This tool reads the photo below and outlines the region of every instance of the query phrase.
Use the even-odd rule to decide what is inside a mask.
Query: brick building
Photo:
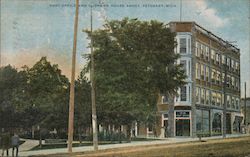
[[[178,94],[174,99],[174,113],[172,119],[172,129],[169,130],[169,107],[170,109],[168,97],[163,95],[157,104],[159,112],[159,121],[154,132],[152,127],[144,127],[136,125],[136,135],[147,136],[168,137],[171,133],[171,136],[191,136],[195,137],[197,133],[205,133],[212,136],[215,135],[221,135],[223,128],[223,107],[226,107],[226,131],[228,134],[239,133],[241,128],[243,116],[240,111],[241,110],[240,101],[240,50],[226,41],[215,35],[211,32],[205,29],[194,22],[170,22],[168,25],[172,31],[177,32],[176,40],[178,44],[176,51],[181,56],[177,63],[182,64],[187,76],[186,85],[179,89]]]

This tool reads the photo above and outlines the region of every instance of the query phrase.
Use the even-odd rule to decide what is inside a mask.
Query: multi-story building
[[[169,26],[172,31],[176,32],[176,40],[178,44],[176,48],[176,53],[180,54],[180,58],[177,62],[182,65],[187,76],[186,85],[179,89],[178,94],[174,100],[174,118],[172,118],[173,123],[173,127],[171,135],[176,136],[195,136],[199,133],[205,133],[212,136],[215,135],[221,135],[223,130],[223,106],[226,110],[226,131],[228,134],[240,132],[240,129],[243,117],[240,111],[240,50],[228,42],[222,39],[211,32],[205,29],[194,22],[170,22]],[[169,136],[165,133],[170,129],[166,129],[169,124],[169,103],[167,100],[166,96],[162,96],[161,102],[158,103],[158,108],[160,115],[160,125],[155,131],[154,135],[163,137]],[[140,133],[148,135],[153,133],[151,129],[147,128],[147,130]]]

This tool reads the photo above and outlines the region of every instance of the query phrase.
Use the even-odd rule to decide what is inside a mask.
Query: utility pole
[[[246,112],[246,81],[244,84],[245,93],[244,104],[244,124],[246,128],[246,117],[247,119],[246,115],[247,117]]]
[[[225,54],[225,63],[224,67],[223,65],[225,74],[224,76],[224,80],[223,89],[224,97],[223,112],[223,131],[222,129],[223,138],[226,138],[226,115],[227,99],[226,91],[227,81],[227,57]]]
[[[182,0],[180,0],[180,23],[182,20]]]
[[[91,68],[90,72],[91,86],[91,93],[92,109],[92,124],[93,138],[93,142],[94,150],[97,151],[98,149],[98,138],[97,121],[96,109],[95,92],[95,85],[94,70],[95,72],[94,66],[95,66],[94,62],[94,58],[93,43],[92,33],[93,31],[93,20],[92,9],[92,5],[91,8],[91,16],[90,20],[91,24],[91,44],[90,42],[91,46]]]
[[[79,4],[79,0],[76,0],[76,5],[74,26],[74,38],[73,43],[72,60],[72,66],[71,75],[70,92],[69,109],[69,113],[68,130],[68,152],[71,153],[72,153],[72,145],[74,129],[74,106],[75,88],[75,70],[76,58],[77,40],[78,21]]]

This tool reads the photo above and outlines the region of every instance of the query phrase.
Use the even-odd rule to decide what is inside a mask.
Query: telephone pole
[[[92,34],[93,30],[93,20],[92,9],[92,5],[91,8],[91,16],[90,20],[91,24],[91,44],[90,42],[91,50],[91,68],[90,72],[91,86],[91,93],[92,109],[92,124],[93,138],[93,142],[94,150],[97,151],[98,149],[98,138],[97,121],[96,109],[95,92],[95,85],[94,70],[95,72],[94,65],[95,65],[94,63],[94,59],[93,42]]]
[[[72,66],[71,75],[70,92],[69,109],[69,113],[68,130],[68,152],[71,153],[72,153],[72,145],[74,129],[74,106],[75,88],[75,70],[76,58],[77,40],[78,21],[79,4],[79,0],[76,0],[76,5],[74,26],[74,38],[73,43],[72,60]]]
[[[182,0],[180,0],[180,23],[182,20]]]
[[[245,93],[244,102],[244,122],[245,128],[247,124],[246,123],[246,117],[247,119],[246,115],[247,117],[246,112],[246,81],[244,84]]]

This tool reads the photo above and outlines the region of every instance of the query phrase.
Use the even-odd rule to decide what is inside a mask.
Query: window
[[[186,53],[187,47],[186,42],[186,38],[180,38],[180,53]]]
[[[191,41],[189,37],[188,39],[188,53],[192,52],[191,51]]]
[[[206,66],[206,81],[209,81],[209,68],[210,67]]]
[[[206,105],[209,105],[210,103],[210,91],[208,90],[206,90]]]
[[[218,112],[219,111],[214,111],[214,113],[212,115],[212,131],[213,135],[220,135],[222,131],[222,113]]]
[[[235,99],[232,95],[231,101],[231,105],[234,110],[235,108]]]
[[[200,76],[202,80],[205,80],[205,75],[204,77],[205,71],[205,65],[201,64],[201,72]]]
[[[166,104],[168,101],[168,97],[166,96],[162,96],[162,104]]]
[[[222,76],[222,81],[224,84],[225,80],[224,82],[225,77],[225,73],[223,71]]]
[[[216,64],[218,64],[219,66],[220,62],[220,54],[216,53]]]
[[[217,75],[217,73],[215,69],[212,69],[212,82],[215,83],[216,83]]]
[[[196,79],[200,79],[200,64],[198,63],[196,63]]]
[[[231,59],[231,67],[233,71],[235,68],[235,64],[234,66],[235,63],[233,59]]]
[[[200,57],[200,43],[198,42],[196,42],[196,56],[199,57]]]
[[[205,110],[197,110],[196,113],[196,124],[197,132],[201,132],[208,133],[209,131],[209,111]]]
[[[201,88],[201,104],[205,104],[205,89]]]
[[[221,94],[219,93],[217,93],[217,106],[220,106],[221,104]]]
[[[200,103],[200,88],[198,87],[196,87],[196,103]]]
[[[240,67],[239,69],[239,63],[237,62],[235,62],[235,67],[236,71],[239,71]]]
[[[227,75],[227,87],[230,87],[231,83],[231,79],[230,75]]]
[[[176,117],[179,118],[186,118],[190,117],[190,112],[188,111],[176,111]]]
[[[230,68],[230,64],[231,60],[230,58],[225,59],[227,60],[227,64],[228,68]]]
[[[191,76],[191,63],[192,62],[188,61],[188,75]]]
[[[182,87],[181,88],[181,93],[180,98],[181,96],[181,101],[187,101],[187,88],[188,87],[184,86]]]
[[[224,94],[222,94],[222,106],[224,106],[224,101],[225,103],[224,98]]]
[[[232,76],[231,78],[232,82],[232,87],[235,88],[235,77]]]
[[[187,61],[185,60],[181,60],[180,62],[180,66],[181,65],[183,70],[184,70],[185,75],[187,75]]]
[[[209,60],[209,47],[206,46],[206,60]]]
[[[225,64],[226,62],[226,60],[225,55],[222,55],[222,64]]]
[[[211,50],[211,58],[212,62],[214,62],[216,57],[215,55],[215,51],[213,50]]]
[[[235,100],[236,106],[237,111],[240,107],[239,106],[239,98],[236,98],[236,102]]]
[[[201,44],[201,58],[204,58],[205,54],[205,45]]]
[[[227,108],[230,108],[231,104],[231,98],[228,94],[227,96]]]
[[[218,70],[217,72],[217,76],[216,81],[217,79],[217,84],[220,84],[221,82],[221,74]]]
[[[216,98],[217,100],[216,96],[217,97],[215,92],[212,92],[212,105],[216,105]]]

